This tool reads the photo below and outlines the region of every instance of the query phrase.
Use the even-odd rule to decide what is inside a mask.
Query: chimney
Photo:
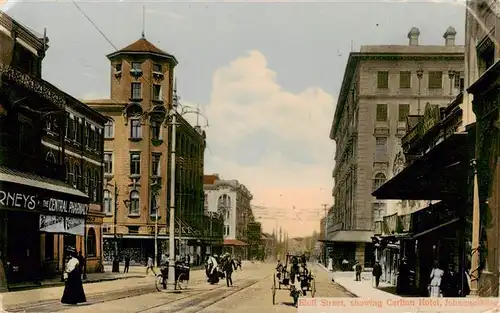
[[[446,31],[443,36],[444,39],[445,37],[445,45],[448,46],[454,46],[455,44],[455,37],[457,33],[455,29],[454,28],[450,26]]]
[[[409,45],[414,46],[418,46],[418,38],[420,34],[420,32],[418,28],[414,27],[412,27],[408,34],[409,41]]]

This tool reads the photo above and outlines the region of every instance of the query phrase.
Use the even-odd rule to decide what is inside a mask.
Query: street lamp
[[[420,103],[421,89],[421,82],[423,75],[423,69],[419,68],[417,71],[417,77],[419,82],[418,85],[418,102],[417,111],[417,115],[420,115],[421,107]]]

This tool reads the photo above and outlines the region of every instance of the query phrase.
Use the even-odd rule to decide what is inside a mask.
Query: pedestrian
[[[410,268],[407,262],[407,258],[403,256],[401,263],[399,264],[398,271],[396,287],[396,293],[399,295],[403,295],[408,293],[409,292],[410,282],[410,275],[411,273]]]
[[[444,274],[441,283],[441,289],[443,297],[460,297],[459,277],[458,273],[455,271],[455,267],[453,263],[450,263],[448,269]]]
[[[130,255],[128,254],[126,254],[124,260],[124,273],[128,273],[129,272],[130,260]]]
[[[68,253],[70,258],[65,267],[65,270],[63,275],[65,282],[65,286],[63,294],[61,299],[61,303],[74,305],[86,302],[86,297],[84,292],[83,285],[81,278],[81,274],[80,265],[76,251],[73,247],[68,247]]]
[[[440,269],[438,261],[434,261],[434,266],[431,272],[430,277],[431,281],[430,281],[428,289],[429,291],[429,297],[440,297],[442,296],[441,292],[441,285],[444,272],[442,269]]]
[[[355,271],[355,280],[357,281],[361,281],[361,274],[363,269],[361,264],[357,261],[353,267]]]
[[[154,263],[153,258],[152,256],[148,256],[147,264],[146,269],[146,275],[148,275],[150,269],[156,277],[156,275],[157,275],[154,269]]]
[[[81,249],[78,253],[77,258],[79,262],[79,265],[80,273],[82,273],[82,279],[84,280],[86,279],[85,266],[86,261],[85,260],[84,255],[83,257]]]
[[[375,279],[375,287],[378,288],[380,282],[380,278],[382,274],[382,268],[379,262],[380,261],[376,261],[373,267],[372,274]]]
[[[291,261],[290,278],[291,284],[294,284],[298,274],[299,274],[299,262],[297,257],[295,256],[293,256]]]
[[[226,258],[224,263],[223,268],[225,272],[227,287],[233,286],[232,276],[233,270],[237,269],[236,268],[236,265],[232,257],[228,254],[227,253],[227,258]]]
[[[208,257],[207,263],[208,267],[207,271],[208,277],[208,282],[213,285],[219,282],[219,273],[217,267],[218,267],[218,263],[215,257],[209,254]]]

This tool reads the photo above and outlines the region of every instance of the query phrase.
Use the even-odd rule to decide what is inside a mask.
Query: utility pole
[[[118,248],[117,227],[117,223],[118,203],[118,187],[115,181],[114,188],[114,223],[113,227],[114,241],[114,254],[112,268],[112,272],[119,272]]]
[[[177,83],[175,79],[174,86],[172,104],[172,109],[170,110],[172,130],[171,131],[170,156],[171,162],[170,174],[171,172],[170,187],[170,192],[169,237],[169,256],[168,283],[174,290],[176,286],[175,279],[175,222],[176,188],[176,129],[177,125],[176,120],[178,100],[177,95]]]
[[[326,265],[327,255],[327,242],[328,224],[328,209],[327,211],[328,204],[322,204],[323,208],[324,208],[325,218],[325,222],[324,241],[324,249],[323,247],[324,261],[325,265]]]

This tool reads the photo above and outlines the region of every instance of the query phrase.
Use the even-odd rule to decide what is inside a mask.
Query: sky
[[[89,22],[73,2],[46,0],[12,1],[0,0],[0,7],[21,23],[40,33],[46,28],[50,46],[43,64],[43,78],[76,97],[82,99],[110,98],[110,65],[105,55],[126,46],[140,38],[143,26],[143,6],[145,10],[145,34],[147,39],[161,49],[175,55],[180,62],[175,71],[182,105],[199,107],[205,118],[199,119],[207,133],[206,174],[217,173],[224,179],[236,179],[254,194],[255,215],[268,233],[280,226],[292,236],[306,236],[319,229],[320,218],[324,216],[323,204],[333,204],[332,196],[335,143],[329,139],[329,133],[349,51],[358,51],[361,45],[408,44],[407,33],[414,26],[420,29],[420,44],[444,44],[443,34],[450,25],[457,29],[457,44],[463,44],[465,11],[459,1],[359,1],[303,2],[269,1],[238,3],[233,1],[183,2],[155,1],[85,1],[76,3],[97,26],[103,35]],[[194,122],[197,116],[190,114],[185,117]]]

